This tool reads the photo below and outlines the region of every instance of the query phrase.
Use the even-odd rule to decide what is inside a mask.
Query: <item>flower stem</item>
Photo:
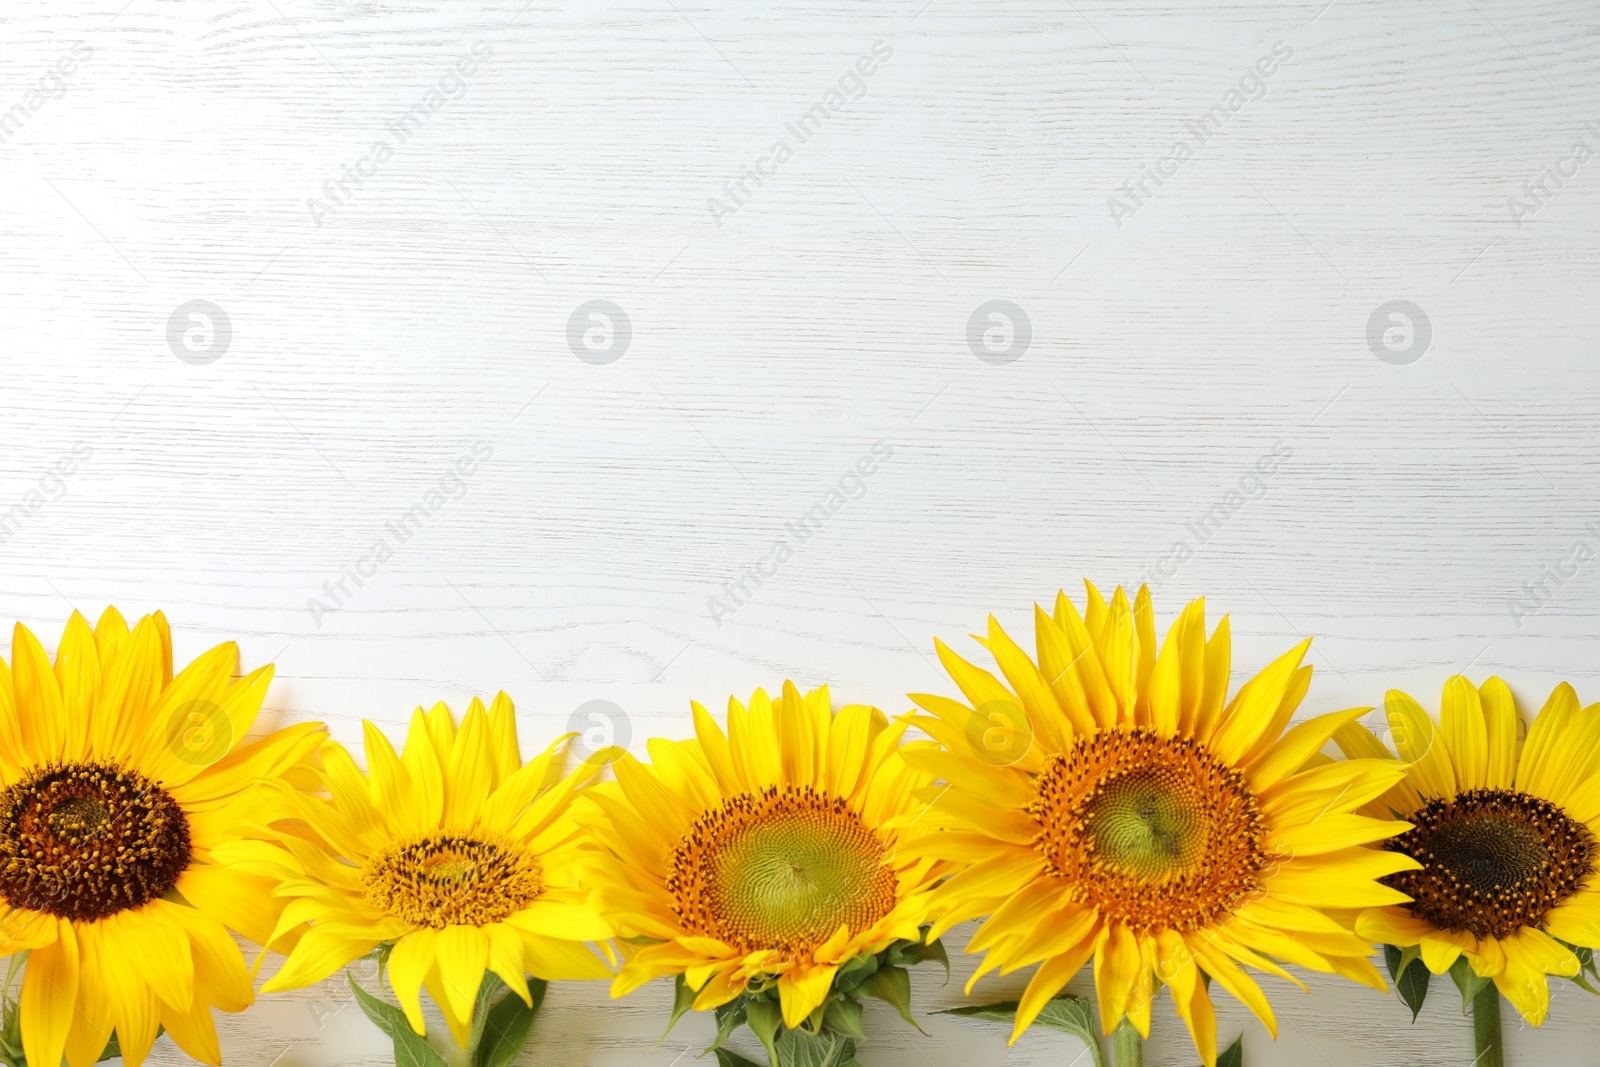
[[[1501,1021],[1500,996],[1493,982],[1486,982],[1474,997],[1472,1010],[1476,1057],[1473,1063],[1475,1067],[1504,1067]]]
[[[1129,1019],[1124,1017],[1112,1034],[1113,1050],[1113,1062],[1116,1067],[1142,1067],[1142,1038]]]

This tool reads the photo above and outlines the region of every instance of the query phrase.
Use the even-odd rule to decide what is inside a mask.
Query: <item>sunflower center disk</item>
[[[1549,910],[1578,890],[1595,869],[1596,849],[1592,833],[1548,801],[1511,790],[1468,790],[1449,800],[1436,798],[1406,817],[1415,828],[1383,845],[1422,861],[1424,868],[1388,876],[1383,881],[1415,898],[1405,907],[1436,928],[1501,939],[1526,926],[1542,927]]]
[[[368,863],[359,876],[367,902],[404,922],[438,929],[453,925],[480,926],[498,922],[523,909],[538,898],[544,887],[541,867],[532,853],[508,840],[437,832],[400,844]]]
[[[28,776],[0,792],[0,896],[13,907],[36,910],[77,921],[94,921],[160,897],[173,887],[190,862],[191,846],[187,818],[173,797],[139,772],[107,763],[75,762],[35,768]]]
[[[677,915],[691,931],[721,940],[744,952],[763,950],[802,953],[821,945],[843,925],[856,933],[890,913],[896,901],[894,872],[883,864],[884,846],[843,800],[792,786],[736,796],[700,817],[672,855],[668,882]]]
[[[1259,806],[1240,772],[1216,760],[1206,748],[1187,738],[1164,738],[1143,727],[1099,733],[1078,739],[1067,753],[1051,756],[1035,782],[1035,797],[1028,810],[1039,829],[1033,843],[1045,859],[1047,872],[1062,879],[1075,899],[1096,906],[1103,916],[1136,928],[1196,929],[1223,920],[1260,888],[1266,858],[1262,845],[1264,826]]]

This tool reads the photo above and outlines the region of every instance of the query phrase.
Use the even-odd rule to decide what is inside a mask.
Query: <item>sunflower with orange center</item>
[[[1295,982],[1280,964],[1289,963],[1387,988],[1368,958],[1372,946],[1324,910],[1399,904],[1407,897],[1379,879],[1420,866],[1407,855],[1368,847],[1409,828],[1409,824],[1356,812],[1398,782],[1405,771],[1393,761],[1361,759],[1335,763],[1318,752],[1338,728],[1368,709],[1325,714],[1289,728],[1310,679],[1305,642],[1278,658],[1229,697],[1230,631],[1225,617],[1208,638],[1202,601],[1191,602],[1158,646],[1148,589],[1141,589],[1133,606],[1120,587],[1109,603],[1089,584],[1084,613],[1059,593],[1053,614],[1034,608],[1037,660],[1030,658],[991,617],[984,645],[999,666],[1000,678],[937,644],[939,656],[965,698],[912,694],[925,713],[910,720],[942,743],[938,751],[908,750],[905,760],[944,780],[900,854],[934,858],[966,867],[939,888],[934,936],[963,921],[987,915],[967,951],[988,953],[974,977],[1038,965],[1014,1015],[1013,1042],[1082,967],[1092,960],[1101,1026],[1136,1063],[1139,1039],[1148,1035],[1153,997],[1165,984],[1207,1067],[1216,1061],[1216,1026],[1207,980],[1243,1001],[1275,1035],[1274,1011],[1245,965]]]
[[[174,675],[170,632],[161,613],[143,617],[132,630],[112,607],[92,630],[80,614],[71,615],[52,665],[37,637],[19,623],[15,628],[9,667],[0,660],[0,956],[28,952],[18,1007],[23,1053],[30,1064],[84,1066],[98,1061],[114,1034],[123,1060],[134,1067],[144,1061],[161,1027],[190,1056],[212,1065],[222,1062],[211,1009],[238,1012],[254,1001],[249,971],[229,928],[260,944],[270,940],[278,913],[266,881],[218,866],[213,854],[243,823],[269,816],[270,805],[254,785],[294,777],[325,734],[320,723],[299,724],[238,747],[260,710],[273,671],[269,665],[237,679],[238,648],[220,644]]]
[[[923,942],[930,888],[947,867],[936,860],[907,858],[898,848],[902,832],[890,825],[923,809],[915,791],[931,779],[898,758],[905,723],[892,723],[876,708],[853,704],[834,712],[826,687],[802,694],[787,681],[776,700],[758,689],[747,706],[730,699],[726,734],[701,704],[693,705],[696,738],[681,742],[653,739],[649,766],[626,754],[612,764],[617,779],[588,791],[580,817],[591,831],[592,851],[585,877],[595,905],[624,938],[625,961],[611,988],[618,997],[657,977],[678,976],[680,1009],[719,1010],[719,1018],[748,1022],[776,1061],[806,1033],[839,1042],[854,1036],[861,1011],[855,993],[878,996],[908,1010],[889,988],[903,976],[902,964],[938,954]]]
[[[1392,740],[1407,769],[1406,777],[1363,809],[1376,817],[1392,815],[1415,825],[1385,846],[1417,860],[1422,867],[1394,875],[1386,881],[1412,898],[1408,903],[1368,908],[1355,927],[1363,935],[1407,951],[1433,974],[1453,973],[1478,1022],[1481,1063],[1500,1063],[1498,990],[1531,1026],[1543,1023],[1551,1003],[1546,975],[1579,977],[1584,965],[1575,949],[1600,950],[1600,704],[1582,708],[1571,686],[1563,682],[1550,696],[1519,747],[1517,709],[1507,684],[1492,676],[1479,688],[1459,674],[1445,682],[1438,725],[1413,697],[1393,689],[1384,702]],[[1334,738],[1349,756],[1388,756],[1388,749],[1363,725],[1350,722]]]

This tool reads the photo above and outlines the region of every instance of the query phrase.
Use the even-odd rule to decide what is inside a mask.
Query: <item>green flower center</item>
[[[1143,878],[1160,878],[1191,867],[1206,841],[1204,811],[1192,791],[1156,772],[1142,772],[1119,776],[1106,782],[1085,808],[1086,835],[1092,849],[1111,865]]]
[[[825,942],[843,925],[854,934],[870,926],[893,909],[896,899],[894,873],[883,863],[885,847],[841,799],[821,795],[808,788],[772,788],[731,798],[699,818],[673,854],[668,885],[674,896],[674,910],[691,930],[726,942],[745,952],[765,950],[804,952]]]

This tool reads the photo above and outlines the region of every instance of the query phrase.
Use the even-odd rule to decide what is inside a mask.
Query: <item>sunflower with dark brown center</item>
[[[696,738],[682,742],[653,741],[651,766],[625,755],[616,765],[617,793],[596,793],[585,814],[595,858],[591,871],[595,903],[623,937],[637,938],[611,988],[618,997],[661,975],[682,975],[695,992],[694,1009],[714,1010],[747,992],[777,986],[784,1025],[796,1028],[829,998],[838,968],[861,956],[879,953],[898,941],[918,941],[928,916],[928,892],[948,866],[905,855],[897,822],[912,819],[923,806],[914,793],[933,779],[900,759],[899,740],[907,728],[872,708],[855,704],[834,712],[826,687],[803,694],[787,682],[776,699],[758,690],[747,705],[730,699],[726,734],[703,706],[694,704]]]
[[[320,724],[300,724],[238,748],[261,707],[273,671],[269,666],[235,679],[239,651],[231,643],[212,648],[174,676],[170,633],[160,613],[142,618],[131,631],[116,609],[108,609],[93,629],[75,612],[67,625],[52,663],[34,634],[17,625],[9,668],[0,662],[0,956],[28,951],[18,1008],[24,1056],[31,1064],[87,1067],[98,1060],[114,1032],[123,1060],[132,1067],[144,1061],[161,1027],[192,1057],[208,1064],[221,1062],[212,1010],[241,1011],[255,998],[248,969],[229,928],[262,945],[271,940],[280,908],[264,878],[218,866],[212,850],[244,824],[267,817],[270,807],[256,787],[298,769],[326,736]]]
[[[1410,857],[1366,846],[1409,828],[1406,823],[1352,813],[1402,776],[1394,764],[1365,759],[1329,767],[1319,751],[1335,730],[1365,709],[1322,715],[1290,728],[1290,719],[1310,681],[1304,643],[1268,665],[1230,696],[1230,637],[1226,618],[1208,635],[1202,601],[1191,603],[1159,643],[1147,589],[1133,601],[1119,588],[1109,602],[1090,584],[1084,612],[1060,593],[1051,612],[1035,607],[1036,656],[1026,653],[991,617],[983,643],[999,674],[962,659],[940,642],[938,652],[963,699],[912,693],[925,714],[912,721],[942,743],[940,753],[908,752],[906,759],[945,781],[900,853],[938,858],[964,867],[936,891],[935,937],[965,919],[985,919],[966,951],[987,953],[975,976],[1037,966],[1014,1011],[1013,1042],[1078,971],[1092,962],[1102,1029],[1147,1036],[1156,994],[1167,988],[1206,1065],[1216,1063],[1214,993],[1221,988],[1245,1003],[1275,1032],[1272,1007],[1244,965],[1287,977],[1279,963],[1291,963],[1385,988],[1365,941],[1324,911],[1399,902],[1406,898],[1378,880],[1418,866]]]
[[[96,761],[34,767],[28,776],[0,791],[0,895],[14,907],[29,908],[77,921],[91,921],[146,904],[172,890],[192,855],[187,818],[167,792],[140,773]]]
[[[1391,690],[1385,706],[1395,748],[1407,766],[1406,778],[1368,806],[1371,813],[1393,813],[1415,827],[1384,846],[1417,859],[1423,867],[1390,876],[1386,882],[1412,898],[1409,903],[1368,909],[1357,923],[1359,933],[1399,947],[1417,946],[1432,973],[1442,974],[1464,955],[1475,974],[1489,978],[1529,1023],[1540,1025],[1549,1009],[1547,975],[1575,976],[1580,962],[1569,946],[1600,948],[1600,878],[1596,877],[1600,823],[1600,706],[1581,709],[1573,689],[1565,683],[1555,690],[1532,725],[1519,755],[1517,710],[1508,687],[1496,677],[1477,687],[1460,675],[1446,682],[1438,725],[1409,695]],[[1352,722],[1335,737],[1348,756],[1389,756],[1388,750],[1368,729]]]

